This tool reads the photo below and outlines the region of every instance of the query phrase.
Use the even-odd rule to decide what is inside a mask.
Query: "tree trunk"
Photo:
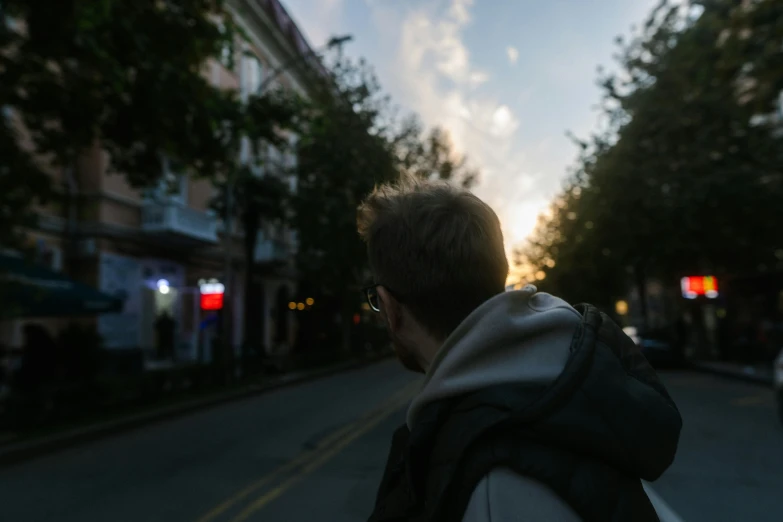
[[[232,230],[233,226],[233,200],[230,185],[224,192],[225,204],[224,237],[224,244],[225,297],[221,321],[222,330],[221,341],[222,360],[224,367],[224,379],[227,384],[234,381],[235,373],[235,360],[232,340],[233,326],[232,318],[234,295],[233,258],[232,254],[233,246]]]
[[[65,194],[63,208],[63,218],[64,222],[63,237],[63,272],[71,277],[75,277],[74,269],[75,265],[76,249],[76,235],[78,216],[78,184],[76,180],[75,161],[69,166],[64,169],[65,185]]]
[[[260,347],[260,354],[263,358],[267,354],[263,345],[266,317],[262,317],[257,321],[248,314],[254,309],[255,299],[254,290],[255,263],[254,259],[258,233],[260,226],[258,213],[252,212],[246,212],[243,217],[244,239],[244,253],[246,270],[244,284],[244,298],[245,312],[243,330],[243,343],[242,348],[243,358],[247,358],[251,344]]]

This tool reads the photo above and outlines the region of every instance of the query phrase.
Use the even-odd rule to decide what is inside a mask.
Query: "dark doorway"
[[[263,283],[259,281],[254,281],[250,284],[249,293],[246,297],[245,326],[245,343],[254,350],[262,350],[264,342],[264,334],[266,310],[266,306],[265,291]]]

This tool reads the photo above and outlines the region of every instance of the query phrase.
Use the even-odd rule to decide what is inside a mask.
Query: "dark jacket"
[[[498,470],[519,478],[519,492],[507,491],[505,498],[541,498],[541,506],[530,506],[531,501],[513,506],[497,506],[484,511],[504,511],[518,520],[653,521],[659,520],[643,489],[641,480],[656,480],[673,462],[682,422],[676,406],[641,353],[619,327],[593,307],[581,306],[564,365],[558,376],[550,382],[537,382],[533,379],[499,383],[418,405],[414,421],[396,431],[371,521],[465,521],[466,511],[477,495],[477,486]],[[564,307],[561,301],[555,307],[547,294],[534,294],[535,289],[526,296],[535,315]],[[526,298],[505,296],[470,322],[474,329],[499,309],[512,310],[520,305],[504,303]],[[531,484],[542,491],[542,497],[530,496]],[[557,506],[558,499],[567,506]]]

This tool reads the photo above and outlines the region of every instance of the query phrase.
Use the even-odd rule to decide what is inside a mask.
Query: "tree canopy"
[[[780,121],[773,116],[783,79],[780,67],[783,13],[777,1],[761,0],[744,9],[734,2],[720,0],[684,5],[663,0],[629,42],[618,37],[620,70],[612,75],[601,71],[599,81],[604,94],[602,109],[610,125],[586,140],[576,140],[580,154],[563,190],[540,221],[529,243],[518,251],[518,262],[529,267],[544,287],[573,301],[586,300],[607,304],[633,284],[655,277],[671,282],[684,275],[711,273],[718,275],[762,272],[780,265],[783,243],[779,228],[782,201]]]
[[[294,225],[299,237],[299,266],[305,276],[315,280],[324,291],[338,295],[356,291],[366,265],[366,251],[356,232],[356,210],[363,197],[373,189],[374,185],[395,179],[398,174],[397,165],[388,128],[382,123],[387,102],[371,69],[364,61],[357,62],[338,56],[331,65],[332,77],[316,95],[299,142],[298,176],[297,191],[294,201]]]
[[[394,145],[402,173],[424,179],[438,179],[450,181],[460,185],[465,188],[472,188],[479,180],[479,173],[478,169],[469,165],[467,157],[458,153],[455,149],[448,132],[444,128],[434,127],[425,134],[421,121],[415,116],[411,116],[404,121],[401,129],[394,138]]]
[[[0,25],[0,92],[0,105],[11,110],[21,125],[4,122],[2,141],[5,162],[0,207],[5,217],[22,216],[14,211],[18,194],[48,195],[42,188],[48,170],[74,169],[80,155],[98,143],[110,154],[110,171],[121,173],[136,187],[154,186],[162,174],[162,156],[174,157],[196,175],[210,176],[223,171],[232,160],[241,125],[251,120],[240,110],[236,93],[212,86],[203,70],[210,59],[219,59],[235,40],[237,31],[221,0],[150,1],[128,2],[117,0],[80,1],[40,0],[3,0],[2,11],[8,22]],[[9,229],[22,222],[11,218]]]

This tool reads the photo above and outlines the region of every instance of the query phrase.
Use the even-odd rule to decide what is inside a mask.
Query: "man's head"
[[[370,264],[377,286],[369,290],[374,298],[377,291],[378,306],[386,323],[396,351],[404,365],[413,371],[424,371],[439,347],[452,331],[476,308],[486,300],[504,291],[508,268],[499,220],[493,210],[470,192],[442,182],[406,179],[398,183],[379,186],[362,202],[358,212],[358,232],[367,245]]]

